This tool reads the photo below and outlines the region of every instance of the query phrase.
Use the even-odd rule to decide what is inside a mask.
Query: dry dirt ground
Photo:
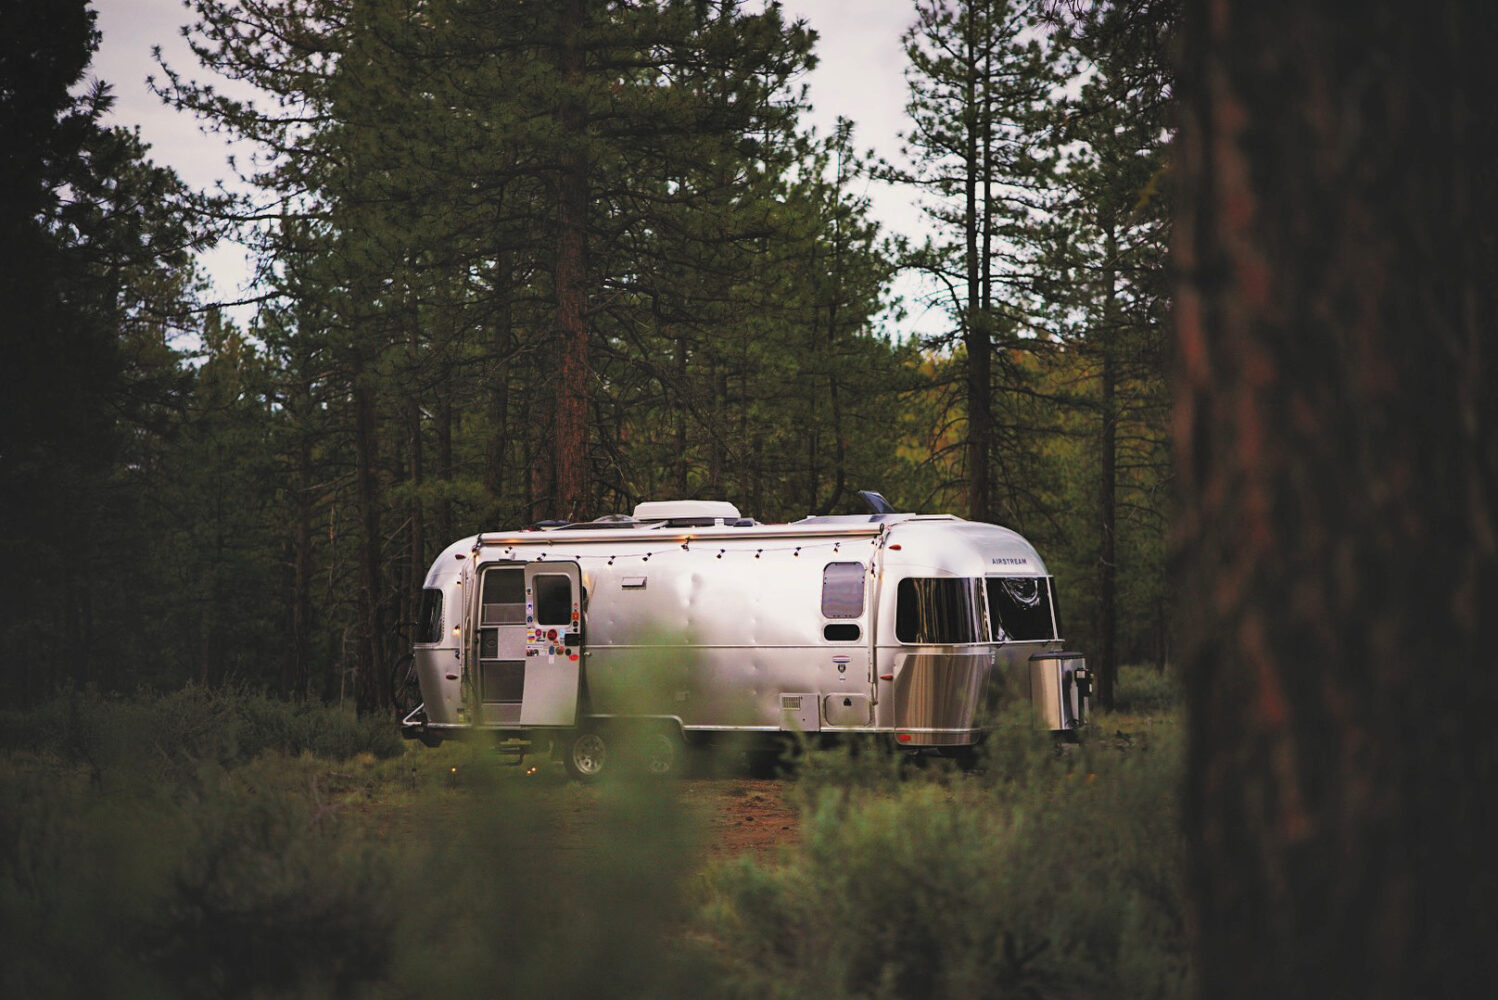
[[[792,784],[786,779],[763,779],[739,776],[668,778],[669,788],[682,812],[692,817],[706,863],[746,854],[769,861],[782,845],[794,845],[799,839],[798,816],[788,800]],[[603,788],[573,784],[559,773],[537,783],[535,803],[551,819],[551,843],[564,850],[586,850],[599,846],[610,836]]]
[[[789,783],[783,779],[726,778],[708,779],[681,779],[681,799],[685,806],[700,816],[707,842],[707,851],[710,858],[728,857],[748,852],[760,857],[770,854],[781,845],[794,844],[799,836],[796,813],[785,799]]]
[[[781,847],[799,843],[798,816],[793,801],[795,785],[792,779],[752,777],[744,768],[729,767],[712,774],[697,773],[661,779],[657,790],[669,792],[681,810],[692,817],[706,863],[746,854],[769,862]],[[563,850],[586,850],[604,842],[608,836],[609,790],[605,785],[582,785],[567,777],[560,763],[541,757],[529,758],[512,773],[522,800],[528,800],[549,830],[550,843]],[[482,783],[470,784],[456,766],[448,786],[436,800],[428,799],[418,810],[406,805],[388,810],[361,804],[352,808],[365,813],[384,835],[398,837],[419,835],[450,813],[454,821],[468,812]]]

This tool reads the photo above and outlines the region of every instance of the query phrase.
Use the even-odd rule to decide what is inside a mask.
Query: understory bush
[[[144,692],[130,697],[104,694],[90,690],[64,692],[33,708],[0,710],[0,748],[52,755],[90,767],[96,781],[107,781],[114,772],[128,771],[136,778],[143,772],[174,780],[189,776],[206,763],[224,767],[243,763],[270,752],[292,755],[307,753],[339,761],[365,752],[385,759],[402,753],[402,739],[387,717],[359,717],[354,711],[313,701],[289,701],[238,689],[189,686],[171,693]]]
[[[1179,879],[1179,726],[1174,713],[1110,723],[1075,746],[1058,745],[1017,719],[999,732],[970,771],[943,760],[920,766],[870,746],[806,753],[786,794],[801,810],[800,837],[776,855],[705,864],[696,816],[668,782],[623,779],[588,787],[569,782],[558,765],[535,759],[515,768],[485,740],[403,749],[374,725],[325,709],[282,705],[249,693],[189,691],[130,700],[76,694],[26,719],[8,718],[0,762],[0,995],[151,997],[669,996],[842,997],[1178,997],[1189,989]]]
[[[1178,793],[1182,750],[1176,723],[1152,719],[1148,731],[1099,733],[1076,745],[1057,745],[1018,720],[989,742],[973,773],[937,765],[916,769],[898,757],[814,755],[806,762],[798,790],[803,810],[800,845],[771,865],[744,857],[711,871],[705,887],[704,922],[726,966],[725,994],[749,997],[1178,997],[1190,991],[1181,887]]]
[[[299,742],[298,716],[268,713],[259,698],[192,694],[142,700],[81,698],[55,713],[27,744],[0,754],[0,996],[225,997],[375,997],[516,995],[653,997],[688,994],[689,958],[673,959],[662,945],[684,923],[682,882],[698,866],[691,824],[676,806],[670,785],[624,780],[599,789],[574,786],[556,768],[508,768],[486,741],[420,748],[381,760],[354,727],[330,744],[344,759],[316,755]],[[146,724],[160,710],[162,725]]]

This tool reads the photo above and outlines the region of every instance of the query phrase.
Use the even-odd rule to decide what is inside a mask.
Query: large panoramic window
[[[959,644],[987,641],[984,610],[979,581],[962,578],[906,578],[899,582],[897,591],[896,636],[903,643],[928,644]]]
[[[1013,578],[988,577],[985,582],[995,641],[1029,641],[1054,639],[1058,633],[1053,619],[1050,580],[1046,578],[1025,577]]]

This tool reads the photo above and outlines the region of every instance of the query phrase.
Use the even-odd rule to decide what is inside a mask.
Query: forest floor
[[[562,852],[596,849],[612,836],[618,821],[615,785],[580,783],[568,778],[561,764],[545,757],[529,758],[517,768],[499,767],[500,784],[493,785],[494,769],[487,778],[470,781],[465,775],[473,761],[427,760],[448,754],[446,747],[434,751],[410,748],[427,773],[452,770],[448,781],[418,802],[387,787],[378,793],[350,773],[350,764],[334,768],[343,773],[330,782],[340,810],[348,810],[383,837],[421,836],[424,831],[458,821],[475,806],[480,789],[509,789],[505,799],[512,806],[521,803],[545,832],[543,839]],[[800,840],[799,816],[795,799],[796,780],[789,777],[766,778],[750,776],[747,769],[729,766],[699,769],[688,775],[649,780],[652,792],[665,793],[671,814],[687,822],[705,864],[747,855],[760,862],[772,862],[781,849],[795,846]]]
[[[704,830],[708,858],[714,859],[749,853],[764,861],[783,845],[794,845],[799,839],[798,813],[787,801],[788,779],[716,778],[692,778],[682,780],[681,796],[685,806],[697,814]]]

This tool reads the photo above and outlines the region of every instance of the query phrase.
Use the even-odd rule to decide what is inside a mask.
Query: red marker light
[[[901,550],[902,546],[898,543],[888,546],[889,550],[896,551]]]
[[[911,734],[903,733],[897,735],[897,742],[906,743],[910,742],[912,738]]]

